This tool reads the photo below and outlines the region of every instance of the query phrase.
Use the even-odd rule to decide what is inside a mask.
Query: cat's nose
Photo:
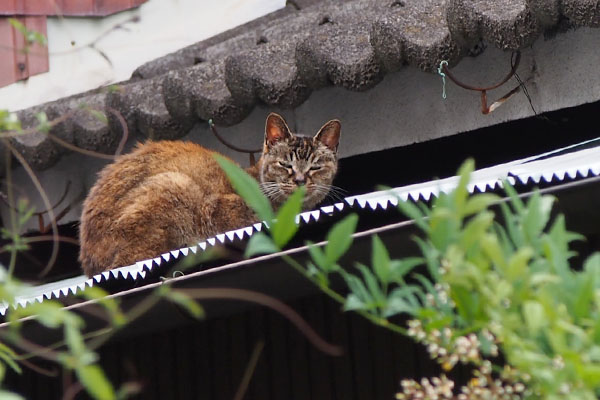
[[[305,184],[306,183],[305,176],[302,174],[296,174],[294,178],[294,183],[295,181],[296,185],[301,186]]]

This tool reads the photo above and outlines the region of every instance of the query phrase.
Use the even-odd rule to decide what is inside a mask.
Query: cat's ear
[[[315,136],[314,140],[322,143],[326,146],[333,151],[337,151],[338,146],[341,132],[341,124],[339,120],[335,119],[324,124]]]
[[[270,146],[281,140],[287,139],[292,137],[291,133],[288,126],[283,118],[279,115],[275,113],[270,113],[266,119],[265,134],[265,144]]]

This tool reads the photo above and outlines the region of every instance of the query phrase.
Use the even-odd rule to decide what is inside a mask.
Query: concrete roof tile
[[[451,65],[457,62],[462,50],[452,38],[446,19],[446,0],[423,0],[407,2],[402,6],[394,5],[389,12],[382,15],[375,21],[371,34],[371,42],[378,58],[388,71],[398,70],[402,65],[408,64],[430,72],[435,71],[439,64],[439,60],[448,60]]]
[[[88,149],[106,152],[116,147],[124,132],[113,110],[117,110],[126,121],[130,135],[159,138],[175,138],[185,134],[198,119],[213,119],[218,125],[233,125],[243,120],[258,102],[285,109],[296,107],[308,98],[313,90],[330,84],[357,91],[369,89],[382,80],[384,74],[407,65],[433,72],[444,58],[453,66],[476,44],[483,42],[504,50],[517,50],[529,45],[542,33],[557,33],[567,26],[600,27],[600,3],[596,0],[366,0],[334,1],[296,0],[281,10],[143,65],[134,72],[132,79],[122,84],[120,90],[103,94],[96,91],[25,110],[19,113],[26,126],[36,126],[35,113],[41,111],[55,116],[73,109],[77,104],[92,103],[99,108],[106,107],[109,125],[93,119],[89,112],[74,112],[71,118],[52,131],[69,142]],[[47,168],[60,157],[62,150],[41,134],[13,139],[14,144],[36,168]]]
[[[310,94],[310,90],[306,85],[299,73],[295,59],[295,43],[283,42],[263,43],[251,50],[230,56],[225,60],[225,80],[228,88],[234,97],[239,98],[243,104],[259,100],[269,105],[275,105],[285,108],[294,108],[306,100]]]
[[[527,0],[497,0],[493,1],[483,0],[452,0],[447,10],[447,16],[449,28],[455,40],[463,41],[463,44],[469,47],[474,44],[482,38],[497,47],[504,50],[516,50],[530,45],[539,34],[540,30],[536,17],[532,12]]]

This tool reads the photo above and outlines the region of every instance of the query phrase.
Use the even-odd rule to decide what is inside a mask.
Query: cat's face
[[[296,188],[302,185],[306,187],[306,193],[303,205],[304,209],[312,208],[327,196],[330,192],[332,182],[337,170],[337,148],[340,135],[341,123],[337,120],[328,121],[314,137],[309,137],[292,134],[283,118],[277,114],[271,113],[267,118],[265,132],[265,140],[260,168],[260,185],[263,192],[270,199],[274,206],[279,206],[293,193]]]

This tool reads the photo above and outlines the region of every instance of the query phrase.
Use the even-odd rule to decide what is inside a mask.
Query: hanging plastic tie
[[[437,70],[442,79],[442,98],[446,100],[446,75],[443,71],[443,67],[445,67],[449,64],[447,60],[442,60]]]
[[[250,166],[254,166],[256,164],[256,160],[254,154],[257,153],[261,153],[263,149],[244,149],[236,146],[226,141],[218,132],[211,118],[208,122],[210,128],[215,137],[224,145],[229,148],[233,150],[241,153],[245,153],[249,154],[249,158]]]
[[[511,71],[498,83],[488,87],[478,87],[467,84],[460,81],[452,74],[448,68],[448,64],[446,61],[442,61],[438,69],[438,73],[442,76],[444,88],[442,96],[445,98],[445,78],[446,76],[457,85],[467,90],[478,91],[481,93],[481,110],[483,114],[488,114],[492,112],[520,90],[521,86],[520,84],[499,99],[488,106],[487,92],[501,86],[514,76],[519,65],[521,57],[520,51],[512,52],[511,59]]]

